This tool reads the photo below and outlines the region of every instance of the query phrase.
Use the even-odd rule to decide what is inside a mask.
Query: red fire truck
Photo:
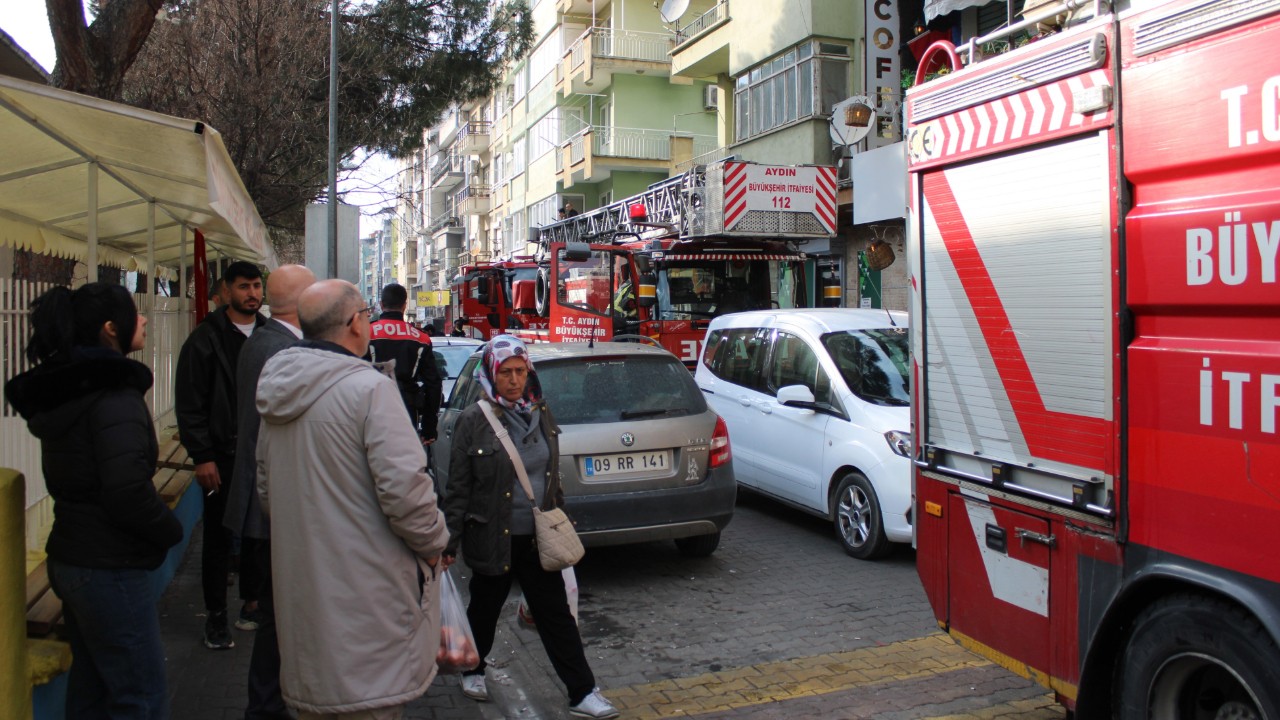
[[[464,319],[464,332],[472,336],[485,339],[518,329],[545,329],[548,325],[546,319],[538,316],[535,310],[534,287],[538,265],[532,257],[517,257],[511,260],[463,265],[450,284],[450,302],[445,316],[446,332],[452,331],[454,319]]]
[[[1276,432],[1280,395],[1280,62],[1280,2],[1174,0],[1111,13],[1105,4],[1051,2],[1003,35],[1044,23],[1059,23],[1059,30],[997,57],[974,57],[1002,36],[980,38],[958,52],[945,43],[930,49],[950,57],[956,69],[907,93],[914,391],[915,524],[919,574],[940,625],[960,644],[1048,687],[1079,717],[1160,718],[1280,718],[1280,447]]]
[[[618,336],[640,336],[655,340],[691,367],[700,355],[702,337],[711,318],[725,313],[756,308],[812,306],[815,290],[807,280],[803,244],[810,239],[831,238],[836,228],[836,169],[828,166],[773,166],[737,161],[724,161],[700,167],[656,184],[636,196],[539,228],[540,253],[535,289],[535,308],[548,327],[519,333],[533,341],[602,341]]]

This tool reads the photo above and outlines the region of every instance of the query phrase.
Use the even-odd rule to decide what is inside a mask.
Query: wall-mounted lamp
[[[845,118],[845,124],[850,127],[864,128],[869,125],[873,112],[872,108],[866,104],[858,102],[850,104],[844,108]]]

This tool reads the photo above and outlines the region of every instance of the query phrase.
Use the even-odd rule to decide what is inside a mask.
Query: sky
[[[347,203],[358,205],[361,211],[360,236],[364,237],[382,226],[382,218],[376,214],[381,208],[394,206],[395,200],[397,163],[389,157],[379,155],[371,158],[362,164],[361,169],[347,178],[339,178],[339,193]],[[57,60],[49,27],[44,0],[0,0],[0,28],[6,32],[47,71],[51,73]]]

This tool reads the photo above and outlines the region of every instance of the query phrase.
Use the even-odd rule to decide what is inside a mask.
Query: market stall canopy
[[[253,261],[274,269],[277,263],[267,232],[216,130],[197,121],[180,119],[0,75],[0,245],[8,244],[42,253],[83,260],[87,257],[94,223],[91,180],[96,175],[96,243],[99,264],[146,272],[151,202],[155,202],[155,262],[173,268],[184,253],[191,263],[193,229],[202,230],[211,259],[219,255]]]
[[[980,7],[988,4],[992,0],[924,0],[925,22],[930,22],[937,17],[956,11],[971,7]]]

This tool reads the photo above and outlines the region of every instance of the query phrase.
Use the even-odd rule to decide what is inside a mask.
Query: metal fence
[[[154,374],[154,384],[146,399],[159,430],[171,426],[174,403],[174,377],[178,353],[190,330],[189,314],[181,312],[181,299],[146,295],[134,295],[139,311],[151,318],[147,328],[147,346],[133,357],[151,367]],[[52,520],[52,502],[45,487],[41,464],[40,443],[29,431],[26,423],[7,402],[0,404],[0,463],[18,470],[26,476],[26,546],[29,551],[43,548]],[[0,379],[5,381],[30,368],[24,353],[31,331],[29,309],[32,301],[53,287],[54,283],[0,277]]]

